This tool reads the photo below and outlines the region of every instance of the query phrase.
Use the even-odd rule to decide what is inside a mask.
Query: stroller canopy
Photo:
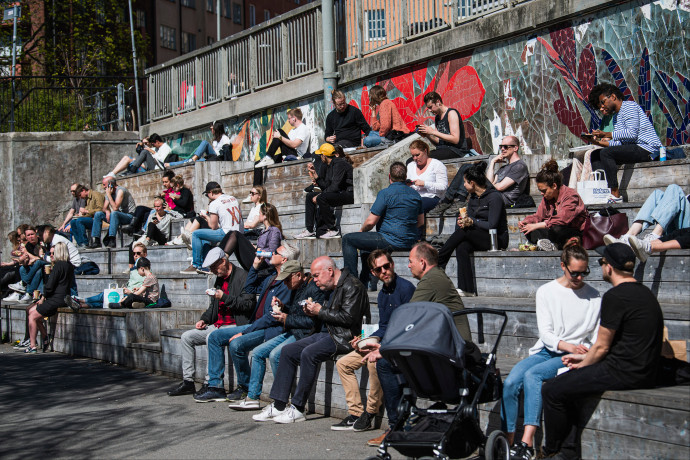
[[[455,366],[460,368],[464,367],[464,356],[465,342],[458,331],[450,310],[442,304],[431,302],[414,302],[401,305],[394,310],[381,345],[381,352],[415,351],[446,358]]]

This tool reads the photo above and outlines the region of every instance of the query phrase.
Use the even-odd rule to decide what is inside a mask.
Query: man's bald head
[[[310,269],[315,282],[321,290],[333,290],[337,284],[340,277],[341,272],[330,257],[326,256],[322,256],[315,259],[312,263]]]

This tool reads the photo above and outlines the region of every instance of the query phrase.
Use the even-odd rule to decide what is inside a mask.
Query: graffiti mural
[[[423,104],[423,96],[432,90],[441,94],[445,104],[458,110],[474,149],[481,153],[495,152],[502,136],[510,134],[517,136],[525,153],[544,153],[566,159],[569,148],[581,144],[578,133],[598,127],[600,122],[599,108],[588,105],[587,98],[593,86],[602,82],[612,82],[622,90],[626,98],[639,103],[654,125],[663,143],[672,146],[690,142],[690,48],[683,24],[690,24],[690,1],[661,0],[630,2],[575,21],[567,21],[548,29],[475,48],[468,52],[434,59],[383,75],[379,75],[342,88],[350,104],[359,107],[367,118],[371,114],[367,89],[378,83],[384,87],[410,129],[419,123],[433,123]],[[310,147],[313,152],[323,140],[323,128],[327,111],[321,96],[306,99],[290,106],[284,105],[243,120],[226,120],[237,158],[256,160],[262,157],[269,142],[272,129],[286,125],[288,108],[300,107],[313,132]],[[177,142],[209,137],[208,129],[177,135]]]

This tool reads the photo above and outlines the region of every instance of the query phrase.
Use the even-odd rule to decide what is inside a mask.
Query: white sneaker
[[[2,299],[2,302],[6,304],[14,304],[18,302],[21,298],[21,294],[17,292],[13,292],[8,296]]]
[[[260,422],[272,421],[275,417],[281,414],[286,411],[280,411],[276,410],[273,403],[265,407],[264,407],[260,413],[252,416],[253,420]]]
[[[182,240],[181,235],[178,235],[170,241],[165,244],[168,245],[183,245],[184,243]]]
[[[310,231],[305,229],[305,230],[300,233],[293,236],[294,239],[315,239],[316,237],[315,232],[310,232]]]
[[[182,239],[182,244],[184,244],[190,249],[192,249],[192,236],[190,232],[186,231],[185,231],[180,235],[181,241]]]
[[[145,243],[147,247],[157,246],[158,244],[159,243],[155,240],[151,239],[146,243]]]
[[[612,204],[622,203],[623,202],[623,198],[621,197],[617,197],[611,194],[610,194],[607,199],[607,203]]]
[[[26,285],[21,281],[14,283],[8,285],[8,288],[12,290],[23,294],[24,293],[26,292]]]
[[[653,233],[650,233],[644,236],[643,241],[647,241],[651,243],[653,241],[661,238],[660,236]]]
[[[20,304],[30,304],[33,300],[32,296],[30,294],[26,293],[15,303]]]
[[[322,239],[330,239],[341,238],[340,232],[337,230],[331,230],[327,232],[320,237]]]
[[[247,397],[243,399],[243,400],[229,404],[229,408],[236,410],[260,410],[260,403],[258,400],[254,400]]]
[[[651,241],[654,239],[646,239],[646,238],[641,241],[635,236],[630,236],[628,241],[630,246],[635,254],[639,260],[643,263],[647,261],[648,257],[651,253]]]
[[[547,239],[539,239],[537,242],[537,246],[539,250],[546,251],[557,251],[557,247],[554,243]]]
[[[255,168],[260,168],[268,166],[275,164],[275,161],[269,156],[267,154],[264,158],[255,165]]]
[[[278,415],[273,418],[274,422],[283,424],[301,422],[306,420],[305,416],[300,411],[296,409],[294,405],[290,404],[287,408]]]
[[[474,293],[466,292],[459,288],[456,289],[456,290],[459,296],[460,295],[462,297],[473,297],[477,295]]]
[[[246,198],[242,200],[242,203],[249,203],[253,202],[251,200],[252,195],[250,193]]]
[[[607,246],[615,243],[622,242],[620,239],[616,238],[609,234],[605,234],[603,238],[604,244]]]

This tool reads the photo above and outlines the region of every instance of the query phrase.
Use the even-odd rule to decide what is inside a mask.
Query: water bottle
[[[666,153],[666,149],[663,145],[660,149],[659,161],[666,161],[667,158]]]
[[[490,252],[493,252],[498,251],[497,246],[497,229],[491,229],[489,230],[491,246]]]
[[[256,256],[258,257],[267,258],[271,258],[273,254],[271,251],[260,250],[262,251],[257,251]]]

